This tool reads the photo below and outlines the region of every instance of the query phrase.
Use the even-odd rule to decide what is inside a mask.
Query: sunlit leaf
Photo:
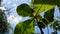
[[[36,5],[34,5],[34,10],[35,10],[35,12],[38,14],[44,11],[46,11],[49,10],[55,7],[51,5],[43,4],[43,5],[42,4],[36,4]],[[41,5],[42,5],[42,6]]]
[[[54,8],[45,12],[44,17],[45,18],[50,22],[52,22],[54,19]]]
[[[27,20],[18,24],[17,25],[15,29],[14,34],[34,34],[34,23],[32,22],[35,22],[31,20]]]
[[[60,0],[34,0],[34,9],[36,13],[38,10],[38,14],[39,13],[43,11],[49,10],[53,8],[57,5],[58,6],[60,6]]]
[[[16,10],[17,10],[18,15],[25,17],[28,16],[33,16],[32,11],[32,10],[28,4],[22,4],[18,6]]]

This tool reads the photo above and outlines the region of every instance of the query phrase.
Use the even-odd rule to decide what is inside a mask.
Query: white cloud
[[[16,11],[17,4],[13,4],[13,6],[15,9]]]
[[[19,22],[18,18],[15,16],[11,15],[8,19],[9,22]]]
[[[22,21],[22,17],[18,17],[19,20]]]
[[[13,4],[13,7],[16,7],[17,5],[18,4]]]
[[[4,4],[6,0],[3,0],[2,5]]]
[[[18,0],[16,0],[16,1],[17,1]]]
[[[7,10],[3,7],[0,7],[0,9],[5,10]]]
[[[9,22],[11,28],[9,28],[9,33],[8,34],[10,34],[13,33],[16,26],[19,22],[18,18],[16,16],[13,15],[10,15],[10,17],[8,17],[8,22]],[[12,28],[12,29],[11,29]]]
[[[11,5],[11,0],[7,0],[9,5],[10,3]]]

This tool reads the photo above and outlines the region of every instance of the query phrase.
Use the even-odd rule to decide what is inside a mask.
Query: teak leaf
[[[46,12],[45,11],[44,18],[46,19],[50,22],[52,22],[54,19],[54,8],[50,10]]]
[[[27,4],[22,4],[18,6],[16,10],[17,10],[18,15],[23,16],[23,17],[30,16],[30,17],[33,16],[32,12],[32,8],[29,8],[31,7]]]
[[[34,9],[36,13],[38,10],[38,14],[39,13],[43,11],[49,10],[53,8],[57,5],[59,8],[60,6],[60,0],[34,0]]]
[[[30,20],[27,20],[21,23],[17,24],[16,28],[15,29],[14,34],[34,34],[34,21],[29,19]]]

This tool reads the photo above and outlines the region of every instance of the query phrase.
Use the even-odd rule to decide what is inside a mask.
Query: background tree
[[[0,34],[4,34],[8,29],[8,23],[5,15],[3,11],[0,9]]]
[[[0,34],[5,34],[5,33],[8,29],[8,24],[5,13],[4,12],[1,8],[1,4],[2,0],[0,0]]]

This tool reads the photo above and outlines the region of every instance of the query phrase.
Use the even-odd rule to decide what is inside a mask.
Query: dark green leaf
[[[45,28],[45,24],[44,26],[43,22],[39,22],[37,23],[39,28]]]
[[[50,10],[46,12],[45,11],[44,18],[45,18],[50,22],[52,22],[54,19],[54,8]]]
[[[37,23],[39,27],[44,28],[46,28],[44,27],[48,25],[48,21],[40,16],[41,15],[36,15],[36,17],[38,21],[38,23]]]
[[[34,4],[43,4],[52,5],[56,5],[60,6],[60,0],[34,0]]]
[[[17,25],[15,29],[14,34],[34,34],[34,21],[30,20],[27,20],[18,24]]]
[[[44,28],[47,26],[48,26],[48,21],[46,19],[42,18],[42,20],[39,20],[41,21],[37,23],[39,27]]]
[[[48,22],[46,19],[42,18],[43,24],[46,26],[48,26],[49,23]]]
[[[25,17],[28,16],[33,16],[32,11],[32,10],[28,4],[22,4],[17,7],[17,11],[18,15]]]

